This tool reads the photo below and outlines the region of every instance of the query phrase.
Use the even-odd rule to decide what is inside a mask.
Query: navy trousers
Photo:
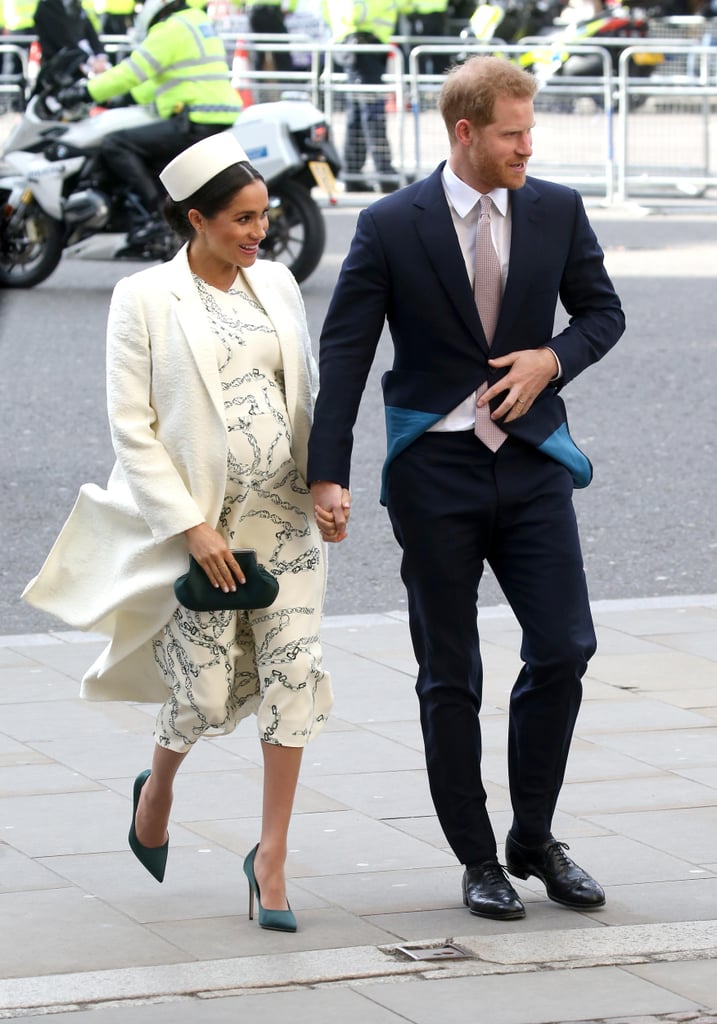
[[[511,691],[509,710],[508,765],[513,818],[511,832],[518,841],[533,846],[549,836],[582,694],[581,679],[596,645],[572,498],[572,481],[566,469],[526,444],[510,439],[494,454],[471,432],[425,433],[394,460],[389,470],[388,509],[393,529],[403,552],[401,574],[407,590],[412,644],[419,667],[417,685],[429,783],[440,824],[458,860],[469,867],[496,857],[496,841],[488,815],[481,773],[480,713],[483,677],[477,617],[478,586],[486,563],[490,565],[522,629],[521,669]]]

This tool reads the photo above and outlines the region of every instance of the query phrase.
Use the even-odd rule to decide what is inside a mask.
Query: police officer
[[[348,178],[359,176],[369,152],[372,157],[382,191],[393,191],[397,186],[397,173],[392,164],[389,144],[386,133],[385,96],[377,94],[357,92],[348,94],[346,132],[344,150],[343,173]],[[395,32],[399,8],[397,0],[327,0],[324,7],[334,41],[350,45],[385,44]],[[349,84],[366,85],[380,84],[386,69],[388,53],[384,52],[366,52],[359,49],[342,57]]]
[[[65,107],[90,99],[100,103],[129,92],[136,103],[154,103],[162,122],[116,132],[107,136],[101,145],[101,157],[115,178],[129,184],[140,199],[146,215],[129,232],[127,241],[130,248],[140,248],[154,236],[166,230],[159,211],[162,194],[157,179],[157,170],[190,145],[231,125],[242,109],[241,98],[231,86],[224,44],[210,18],[199,8],[187,8],[184,0],[147,0],[138,16],[135,29],[138,45],[121,63],[95,78],[62,91],[57,97]]]
[[[2,20],[4,24],[4,34],[9,35],[34,35],[34,17],[38,0],[0,0],[0,6],[2,6]]]
[[[35,13],[35,29],[41,49],[41,64],[44,65],[63,49],[81,48],[87,55],[89,64],[94,74],[105,70],[109,63],[105,55],[97,31],[99,22],[92,7],[84,4],[79,0],[39,0]]]
[[[12,37],[35,36],[34,18],[38,0],[0,0],[0,6],[1,12],[0,23],[3,41],[23,49],[29,55],[30,43]],[[2,63],[0,69],[3,75],[22,85],[24,77],[23,67],[20,61],[13,53],[2,55]],[[11,108],[15,110],[24,110],[24,99],[12,93]]]
[[[99,22],[99,31],[104,36],[129,36],[132,30],[135,12],[137,5],[136,0],[94,0],[93,7]],[[107,56],[112,64],[117,64],[130,51],[130,47],[122,43],[115,42]]]
[[[95,9],[100,19],[100,30],[103,35],[126,35],[132,27],[136,5],[135,0],[96,0]]]
[[[297,5],[298,0],[246,0],[246,9],[248,16],[251,33],[279,35],[287,34],[285,15],[294,11]],[[294,68],[290,52],[286,50],[274,51],[252,51],[252,63],[255,70],[263,70],[264,56],[272,56],[274,67],[278,72],[292,72]]]
[[[414,46],[422,43],[421,37],[444,37],[447,33],[447,18],[448,0],[407,0],[402,9],[408,23],[408,34],[415,39]],[[435,54],[424,54],[419,57],[419,70],[421,74],[443,74],[451,62],[451,54]]]

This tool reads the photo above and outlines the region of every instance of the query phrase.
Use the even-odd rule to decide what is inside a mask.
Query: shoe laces
[[[567,843],[558,840],[554,840],[546,845],[546,854],[555,857],[563,867],[571,867],[573,863],[564,851],[570,849]]]
[[[507,875],[506,871],[502,865],[496,861],[488,861],[481,865],[485,876],[488,881],[504,881],[507,879]]]

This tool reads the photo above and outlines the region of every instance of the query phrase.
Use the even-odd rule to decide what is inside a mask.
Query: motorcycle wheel
[[[270,188],[269,209],[269,224],[267,234],[260,247],[264,258],[281,262],[288,266],[298,282],[305,280],[317,267],[324,252],[326,236],[325,224],[321,211],[306,188],[288,179]]]
[[[60,261],[64,245],[64,232],[62,223],[49,216],[32,200],[27,207],[21,221],[11,226],[4,220],[0,222],[0,287],[13,288],[30,288],[44,281],[56,268]]]

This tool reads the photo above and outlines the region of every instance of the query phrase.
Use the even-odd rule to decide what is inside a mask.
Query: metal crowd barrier
[[[390,154],[399,185],[427,174],[448,152],[448,138],[436,104],[443,76],[420,73],[421,57],[437,56],[463,60],[468,54],[500,52],[514,61],[539,46],[544,52],[544,66],[540,67],[531,173],[566,183],[609,204],[651,194],[699,195],[717,185],[717,167],[714,89],[717,85],[717,49],[690,41],[639,40],[627,50],[624,39],[604,40],[592,45],[553,44],[542,36],[515,46],[478,44],[464,39],[411,47],[407,57],[396,43],[360,48],[388,54],[388,69],[380,86],[349,84],[341,58],[356,48],[284,37],[282,42],[244,35],[238,44],[245,54],[280,49],[307,55],[302,69],[282,74],[272,70],[255,71],[246,58],[240,76],[234,73],[234,86],[243,86],[251,102],[276,97],[285,89],[307,92],[315,104],[325,110],[338,150],[342,151],[346,133],[346,109],[351,100],[366,94],[384,96]],[[602,66],[602,75],[593,78],[551,74],[550,53],[596,54]],[[649,77],[631,77],[629,62],[634,55],[664,54],[664,63],[655,64]],[[383,178],[369,161],[359,177],[376,187]],[[615,73],[611,51],[613,45],[624,51]],[[684,73],[674,74],[675,67],[686,69]],[[350,188],[353,179],[343,176]]]
[[[24,109],[27,100],[28,82],[28,55],[25,48],[17,44],[0,42],[0,106],[17,106]],[[8,97],[7,101],[2,97]]]
[[[407,54],[403,38],[385,45],[354,47],[323,43],[296,35],[270,36],[222,33],[232,65],[232,82],[247,103],[270,101],[287,92],[305,92],[326,114],[339,154],[343,151],[349,105],[367,96],[384,98],[390,162],[397,171],[395,184],[400,185],[429,173],[448,153],[448,138],[436,103],[444,76],[421,73],[422,57],[437,56],[455,61],[475,53],[501,53],[517,62],[526,53],[542,47],[545,61],[537,70],[536,122],[530,168],[533,174],[568,184],[609,204],[652,195],[704,195],[717,186],[717,46],[711,45],[710,27],[702,24],[699,39],[696,26],[690,23],[691,39],[653,38],[636,40],[628,49],[623,38],[588,45],[557,44],[542,36],[515,46],[478,44],[458,37],[440,44],[412,46]],[[387,54],[388,66],[380,86],[349,83],[342,59],[357,49]],[[591,78],[551,74],[550,52],[598,55],[603,75]],[[295,58],[294,71],[280,72],[264,59],[256,69],[255,55],[289,51]],[[645,78],[630,75],[630,59],[644,54],[664,55]],[[385,181],[369,157],[360,179],[379,188]],[[0,50],[18,56],[27,75],[27,56],[22,48],[2,43]],[[122,50],[129,41],[119,37],[105,37],[114,49]],[[622,49],[616,73],[611,53],[613,45]],[[14,82],[4,83],[0,76],[0,96],[8,88],[18,90]],[[348,187],[354,182],[343,174]]]
[[[323,60],[323,48],[306,36],[257,34],[246,33],[239,35],[221,31],[221,36],[224,40],[232,76],[232,84],[243,96],[245,103],[269,102],[279,98],[282,92],[299,91],[308,92],[316,106],[321,103],[320,79]],[[292,71],[281,71],[273,67],[266,67],[268,55],[276,52],[289,53],[298,57],[301,65]],[[253,67],[255,61],[265,66],[257,69]]]
[[[357,103],[360,109],[364,101],[383,100],[386,123],[386,136],[388,151],[381,154],[382,159],[396,169],[397,175],[390,185],[398,187],[405,185],[410,168],[406,150],[406,110],[407,100],[404,58],[402,51],[393,44],[356,46],[333,45],[324,49],[324,65],[321,77],[321,90],[323,97],[323,107],[340,152],[346,139],[348,110],[351,104]],[[384,75],[382,83],[366,85],[349,82],[344,66],[345,57],[359,50],[370,53],[384,53],[392,65],[390,71]],[[345,173],[342,177],[350,184],[357,179],[362,182],[379,183],[386,182],[387,176],[374,167],[350,175]],[[367,151],[371,153],[371,142],[367,141]]]
[[[689,75],[656,74],[644,81],[631,82],[627,73],[628,62],[635,49],[631,47],[621,54],[618,73],[619,109],[627,112],[616,122],[616,201],[621,202],[650,191],[677,193],[698,197],[717,186],[717,49],[712,45],[686,46],[678,44],[666,44],[661,47],[666,56],[689,57],[692,69]],[[630,98],[644,101],[636,110],[630,111]]]
[[[603,48],[595,46],[573,46],[569,53],[595,56],[602,66],[602,75],[594,78],[554,77],[550,74],[550,46],[542,39],[539,48],[546,63],[538,65],[537,77],[539,89],[535,99],[536,120],[533,155],[530,162],[530,172],[586,190],[597,191],[608,202],[612,200],[615,173],[612,134],[612,98],[614,87],[610,54]],[[414,174],[423,176],[448,153],[446,130],[435,105],[443,77],[421,75],[418,69],[421,55],[450,52],[448,47],[418,46],[409,55],[409,84],[415,129]],[[536,45],[501,45],[500,54],[518,63],[524,54],[536,55]],[[461,56],[496,53],[496,46],[472,44],[461,47]],[[594,115],[590,121],[573,116],[575,102],[586,98]]]

